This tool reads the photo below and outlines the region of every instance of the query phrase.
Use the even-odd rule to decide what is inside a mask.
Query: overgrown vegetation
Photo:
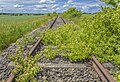
[[[54,58],[57,55],[62,55],[69,58],[72,61],[85,60],[83,59],[90,58],[90,55],[96,55],[102,63],[103,62],[111,62],[115,64],[119,67],[120,67],[120,15],[120,7],[118,4],[116,7],[112,8],[106,8],[108,7],[103,8],[101,12],[98,13],[94,16],[90,18],[84,17],[86,18],[81,19],[77,18],[77,20],[74,19],[74,23],[78,25],[65,25],[56,29],[47,31],[42,42],[49,46],[45,48],[46,49],[42,52],[46,57],[50,58]],[[71,14],[68,13],[67,15],[63,14],[63,18],[65,15],[67,19],[68,18],[72,19]],[[68,11],[64,12],[66,13]],[[74,16],[73,14],[72,16]],[[77,16],[79,17],[79,15]],[[67,17],[68,16],[70,17]]]
[[[11,43],[16,41],[16,40],[24,35],[29,32],[36,28],[41,26],[42,24],[43,23],[49,20],[50,17],[44,16],[7,16],[1,15],[0,18],[0,30],[1,28],[0,33],[0,51],[5,48]]]
[[[22,41],[22,43],[19,39],[16,43],[18,47],[15,53],[15,55],[11,54],[11,56],[9,56],[12,61],[13,61],[15,65],[15,69],[13,71],[12,69],[12,74],[16,75],[15,82],[37,82],[37,79],[35,78],[36,72],[37,74],[39,70],[40,72],[40,68],[37,64],[38,60],[40,60],[41,57],[40,54],[38,54],[34,56],[30,56],[29,53],[25,53],[24,50],[24,46],[30,44],[30,43],[34,43],[35,42],[34,39],[33,39],[29,37],[24,37]]]
[[[119,49],[120,47],[119,38],[120,40],[119,33],[120,35],[119,30],[120,32],[119,27],[120,27],[119,22],[120,24],[119,18],[120,20],[119,14],[120,14],[119,12],[120,8],[119,5],[116,9],[108,8],[104,8],[102,12],[100,12],[94,16],[95,17],[89,19],[89,18],[82,19],[81,21],[77,20],[74,22],[77,24],[82,28],[84,28],[85,32],[83,33],[88,35],[89,39],[85,39],[89,41],[87,42],[91,42],[85,44],[88,45],[91,43],[93,46],[94,44],[93,48],[91,45],[91,47],[93,50],[89,53],[98,54],[102,62],[103,61],[109,61],[113,62],[118,65],[120,66],[120,56]]]
[[[72,61],[82,60],[88,58],[89,56],[89,54],[90,50],[88,50],[89,45],[86,45],[84,41],[83,43],[84,39],[82,39],[82,36],[85,36],[83,32],[82,33],[83,29],[76,27],[78,26],[72,25],[65,25],[58,28],[59,29],[54,29],[47,31],[44,38],[43,37],[43,42],[48,45],[49,45],[49,46],[45,48],[45,49],[42,53],[47,57],[51,59],[52,58],[53,58],[57,55],[62,55],[69,58]]]
[[[48,58],[52,59],[58,55],[60,55],[64,56],[68,58],[72,61],[81,61],[87,59],[88,59],[92,56],[90,55],[96,55],[102,63],[103,62],[111,62],[115,64],[119,67],[120,67],[120,15],[120,6],[115,4],[118,4],[117,0],[116,1],[110,0],[107,3],[107,0],[104,0],[106,3],[111,4],[116,7],[112,8],[102,8],[104,9],[100,12],[96,14],[91,17],[85,17],[81,18],[82,14],[82,13],[74,8],[71,8],[67,11],[62,14],[63,17],[73,20],[75,24],[67,24],[58,28],[59,29],[51,29],[45,32],[43,39],[43,43],[48,46],[44,47],[46,48],[39,54],[42,54]],[[24,57],[24,51],[22,46],[23,45],[18,42],[17,43],[19,46],[18,50],[16,52],[16,56],[11,56],[11,60],[16,63],[16,69],[13,70],[13,73],[18,75],[17,76],[16,81],[19,82],[26,82],[34,80],[33,82],[36,80],[34,79],[33,79],[35,75],[40,69],[37,65],[36,62],[37,64],[38,59],[40,59],[40,55],[35,55],[37,56],[33,57],[28,54]],[[120,78],[120,76],[118,73],[118,82],[119,82]],[[49,17],[52,14],[48,14]]]

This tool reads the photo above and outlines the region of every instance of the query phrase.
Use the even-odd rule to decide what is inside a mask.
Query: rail
[[[100,62],[99,64],[99,62],[95,56],[92,56],[92,63],[95,70],[98,74],[102,81],[103,82],[115,82],[115,81],[109,73],[101,64]],[[86,67],[84,65],[80,64],[53,64],[55,65],[51,64],[53,65],[46,63],[48,64],[43,64],[39,63],[37,64],[41,67],[50,68],[54,68],[52,67],[57,68],[61,67],[64,68],[75,68],[78,67],[76,68]],[[38,40],[32,48],[29,53],[31,56],[34,56],[36,52],[42,48],[43,43],[42,42],[42,38]],[[15,77],[15,75],[11,74],[7,81],[8,82],[13,82],[13,81]],[[58,17],[56,17],[53,22],[48,29],[51,29],[54,25],[57,20]],[[66,24],[65,20],[61,17],[60,17],[62,20],[64,24]]]
[[[37,50],[39,49],[40,51],[42,43],[42,41],[41,43],[42,39],[39,39],[32,48],[29,53],[29,55],[30,55],[34,56]],[[13,82],[13,81],[15,77],[15,75],[14,74],[10,74],[9,79],[8,77],[7,82]],[[48,29],[51,29],[55,23],[58,18],[58,16],[57,16],[52,23]],[[61,18],[64,24],[66,24],[64,20],[64,19]]]
[[[107,70],[103,67],[101,63],[99,63],[99,62],[95,56],[92,56],[92,62],[93,66],[98,74],[102,81],[103,82],[115,82],[115,81]]]

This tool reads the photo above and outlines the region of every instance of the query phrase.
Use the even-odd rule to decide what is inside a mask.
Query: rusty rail
[[[34,55],[36,50],[39,50],[37,48],[40,46],[38,45],[42,45],[42,41],[41,43],[42,39],[39,39],[36,43],[32,48],[29,53],[29,55]],[[41,46],[40,47],[41,50]]]
[[[7,82],[13,82],[13,81],[15,77],[15,75],[13,74],[11,74],[8,79]]]
[[[61,17],[60,17],[64,23],[65,24],[66,24],[65,20]]]
[[[52,28],[56,21],[58,17],[58,15],[50,26],[50,28]]]
[[[37,52],[35,52],[37,49],[41,49],[42,41],[41,43],[42,39],[39,39],[36,43],[32,48],[29,53],[29,55],[33,55],[34,57],[34,54]],[[10,73],[9,79],[8,77],[7,82],[13,82],[13,81],[15,77],[15,75],[11,74]],[[56,21],[58,17],[58,15],[54,20],[52,24],[50,25],[49,29],[52,28]],[[64,19],[61,18],[64,23],[65,24],[66,24],[64,20]],[[39,47],[40,44],[40,48]]]
[[[92,62],[93,66],[98,74],[102,81],[103,82],[115,82],[115,81],[108,71],[100,64],[102,63],[99,63],[99,62],[95,56],[92,56],[92,60],[94,60]]]
[[[41,49],[42,48],[41,45],[43,45],[41,41],[43,40],[41,39],[40,38],[32,48],[29,53],[30,55],[34,55],[36,52],[35,51],[39,49],[37,48]],[[53,22],[48,29],[52,28],[58,17],[58,15],[54,20]],[[40,47],[39,48],[39,46],[40,46]]]

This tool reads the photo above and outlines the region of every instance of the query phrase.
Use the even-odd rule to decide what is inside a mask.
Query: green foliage
[[[29,36],[23,36],[23,40],[25,45],[27,45],[35,43],[36,40],[32,38],[34,37],[31,36],[27,37]]]
[[[62,16],[66,18],[79,17],[82,15],[82,12],[73,7],[74,8],[71,8],[66,11],[62,13]]]
[[[57,16],[58,15],[57,12],[53,12],[53,14],[52,12],[53,16]]]
[[[46,32],[44,38],[43,36],[43,41],[46,45],[50,45],[46,47],[42,53],[43,54],[47,57],[49,58],[53,58],[57,55],[62,55],[69,58],[71,61],[86,60],[84,59],[89,58],[89,54],[91,50],[89,47],[89,45],[87,45],[83,42],[81,41],[83,41],[82,38],[82,33],[80,33],[84,30],[83,29],[76,27],[78,26],[72,25],[66,25],[59,27],[56,31],[56,29],[49,30]]]
[[[112,6],[117,7],[119,4],[120,0],[100,0],[106,3],[107,4],[114,5]]]
[[[52,13],[47,13],[47,16],[50,16],[51,14]]]
[[[52,46],[48,46],[44,48],[46,49],[43,51],[42,50],[42,54],[44,54],[47,58],[52,59],[56,57],[59,53],[57,49],[54,49],[56,48]]]
[[[31,56],[28,54],[25,55],[24,52],[24,45],[28,45],[27,44],[33,42],[33,40],[27,38],[24,38],[22,43],[19,41],[16,42],[18,47],[17,51],[16,49],[16,54],[15,55],[11,55],[10,58],[15,64],[15,68],[16,69],[12,70],[12,73],[16,75],[15,81],[18,82],[26,82],[30,81],[31,82],[35,82],[36,79],[35,78],[36,73],[40,70],[40,68],[37,64],[38,60],[42,57],[39,55],[37,55],[33,57],[34,56]],[[31,42],[29,41],[31,40]]]
[[[82,29],[83,27],[85,31],[84,33],[88,35],[91,38],[86,40],[88,40],[88,44],[85,45],[87,45],[91,44],[95,46],[91,48],[93,49],[92,52],[93,54],[97,54],[100,58],[101,63],[102,62],[107,61],[113,62],[119,66],[120,66],[120,41],[119,43],[120,37],[120,28],[119,30],[120,24],[120,19],[119,14],[120,14],[119,10],[120,12],[120,7],[118,6],[119,7],[112,9],[114,8],[104,8],[102,12],[97,13],[94,17],[89,19],[90,18],[86,18],[81,20],[76,20],[75,23],[79,25]]]
[[[58,16],[58,13],[56,12],[52,12],[54,13],[47,13],[47,17],[48,16],[52,18]]]
[[[118,76],[118,81],[116,82],[120,82],[120,73]]]
[[[80,18],[82,17],[80,17],[76,19],[72,18],[76,25],[65,25],[61,27],[60,27],[56,30],[51,30],[47,31],[44,37],[43,41],[46,45],[50,45],[50,51],[47,47],[45,51],[53,53],[55,52],[59,52],[59,55],[63,54],[61,55],[68,57],[71,61],[83,60],[87,58],[91,58],[89,54],[96,54],[96,55],[102,63],[103,62],[108,61],[112,62],[120,67],[120,29],[120,6],[116,7],[118,8],[103,8],[103,10],[92,17],[85,17],[81,19]],[[51,56],[53,54],[50,54],[50,58]],[[56,47],[55,49],[52,47]],[[51,52],[52,51],[54,52]]]

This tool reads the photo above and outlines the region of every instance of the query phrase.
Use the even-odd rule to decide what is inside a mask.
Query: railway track
[[[66,74],[68,73],[68,75],[66,75],[71,77],[75,76],[73,73],[77,74],[76,75],[80,76],[80,77],[74,78],[73,82],[82,82],[80,81],[84,82],[87,81],[87,82],[89,81],[89,78],[90,76],[85,79],[88,79],[88,80],[84,80],[78,79],[76,78],[80,78],[86,74],[89,74],[87,75],[93,74],[92,75],[96,74],[97,75],[91,78],[93,78],[93,80],[90,81],[90,82],[94,80],[94,78],[94,77],[99,79],[94,81],[100,82],[115,82],[115,81],[106,69],[100,64],[95,56],[92,56],[91,61],[92,62],[86,62],[86,64],[82,63],[70,63],[68,59],[65,59],[61,57],[57,57],[59,58],[55,60],[56,62],[48,60],[48,62],[46,61],[44,63],[44,59],[45,60],[47,60],[43,58],[43,61],[41,59],[40,62],[38,64],[43,70],[42,69],[40,73],[38,73],[38,76],[39,79],[41,79],[40,82],[44,80],[48,80],[48,82],[52,82],[49,80],[54,79],[56,78],[55,77],[50,79],[46,79],[50,77],[47,76],[51,75],[53,77],[51,74],[51,70],[52,71],[54,76],[63,77],[60,75],[58,75],[61,70],[61,74],[60,72],[61,75],[62,71],[66,71],[68,70],[68,72],[67,72],[64,73]],[[42,42],[42,38],[38,40],[32,48],[29,53],[32,57],[33,56],[39,51],[41,51],[44,45]],[[47,29],[56,28],[60,25],[61,25],[61,20],[63,24],[67,24],[66,23],[64,19],[60,17],[56,17],[52,23],[51,23],[50,27],[46,29],[47,31]],[[11,74],[7,81],[8,82],[13,82],[15,75]],[[88,71],[85,74],[81,75],[86,69]],[[73,81],[70,78],[69,81],[65,80],[65,81],[69,82]],[[71,74],[73,74],[73,75],[74,76],[70,75],[69,74],[70,71],[72,71],[74,72],[71,72]],[[60,82],[64,82],[64,80],[60,80],[58,81]],[[56,79],[57,80],[53,80],[57,82],[58,80]],[[50,75],[45,75],[48,73]],[[95,71],[97,73],[94,73]],[[39,74],[43,74],[41,75],[39,75]],[[97,77],[98,74],[99,77]],[[53,73],[55,72],[56,74]],[[81,73],[80,75],[78,74]],[[93,69],[94,67],[94,71]],[[92,71],[93,73],[91,73]],[[85,76],[86,77],[88,75]]]
[[[40,51],[43,45],[42,41],[41,43],[42,39],[42,38],[38,40],[32,48],[29,53],[32,57],[33,56],[38,52],[36,51]],[[60,21],[60,18],[63,22],[63,24],[66,24],[65,20],[61,17],[59,17],[57,16],[52,23],[49,28],[48,28],[45,30],[50,29],[54,27],[55,28],[58,26],[54,26],[58,18]],[[8,78],[7,82],[13,82],[13,81],[15,77],[15,75],[14,74],[10,74],[9,78]],[[59,23],[59,22],[58,21],[58,23]],[[61,25],[61,22],[60,23]]]

